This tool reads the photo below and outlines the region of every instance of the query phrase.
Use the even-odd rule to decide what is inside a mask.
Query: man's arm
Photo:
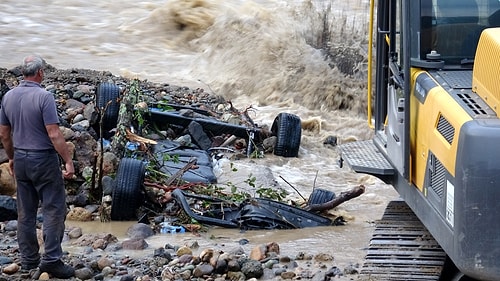
[[[14,152],[12,139],[11,136],[11,127],[7,125],[0,125],[0,138],[6,153],[9,159],[12,160],[13,158],[13,152]]]
[[[72,178],[75,172],[73,164],[72,157],[69,152],[66,142],[59,128],[59,124],[49,124],[51,125],[46,125],[46,129],[49,137],[54,146],[55,150],[59,153],[65,163],[65,171],[63,171],[63,176],[68,179]]]

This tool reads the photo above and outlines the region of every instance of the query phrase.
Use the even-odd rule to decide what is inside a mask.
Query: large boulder
[[[154,232],[149,225],[142,223],[136,223],[128,228],[127,233],[128,237],[133,238],[131,239],[139,238],[144,239],[154,235]]]
[[[75,146],[75,156],[77,163],[77,167],[74,168],[79,172],[83,171],[85,167],[93,167],[93,164],[95,156],[95,151],[97,151],[97,142],[92,136],[89,132],[83,131],[75,134],[75,139],[72,141]]]
[[[15,194],[16,192],[16,186],[15,181],[12,175],[10,175],[9,170],[9,166],[8,162],[7,162],[0,165],[0,195],[6,195],[10,196]]]

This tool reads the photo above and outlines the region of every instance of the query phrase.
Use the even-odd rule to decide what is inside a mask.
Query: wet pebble
[[[273,268],[274,265],[278,263],[278,261],[274,259],[270,259],[272,260],[269,260],[262,265],[266,268],[270,268],[269,269]]]
[[[0,256],[0,265],[2,265],[9,264],[13,262],[13,259],[9,257],[3,256],[4,255]]]
[[[152,229],[151,230],[151,226],[143,223],[137,223],[128,228],[127,233],[128,237],[133,238],[147,238],[154,235],[154,233]]]
[[[110,267],[112,266],[107,266],[103,268],[101,272],[104,276],[110,276],[114,275],[114,274],[116,270],[112,268]]]
[[[329,136],[324,140],[323,144],[325,145],[329,145],[333,147],[337,146],[337,142],[338,138],[337,136]]]
[[[196,277],[201,277],[206,275],[210,275],[214,270],[214,268],[212,265],[208,264],[200,264],[194,269],[193,274]]]
[[[284,271],[286,272],[282,272],[280,275],[281,278],[286,279],[292,279],[297,275],[294,272],[290,271]]]
[[[231,260],[229,261],[228,262],[228,271],[233,271],[235,272],[240,271],[241,268],[239,263],[237,263],[239,262],[235,260]]]
[[[3,268],[2,272],[5,274],[10,275],[17,273],[20,269],[19,265],[15,263],[13,263]]]
[[[176,252],[177,256],[188,255],[192,255],[192,251],[189,247],[185,246],[183,246],[179,248]]]
[[[76,270],[75,271],[75,277],[81,280],[89,280],[95,277],[93,272],[90,268],[84,267]]]
[[[83,114],[77,114],[73,119],[73,124],[76,124],[86,119],[85,118],[83,115]]]
[[[133,239],[126,240],[122,242],[122,245],[123,249],[134,250],[142,250],[147,248],[148,247],[148,243],[142,238],[131,238]]]
[[[335,266],[331,268],[326,272],[327,277],[328,276],[331,277],[342,276],[343,273],[342,273],[341,269]]]
[[[247,239],[241,239],[237,242],[241,245],[245,245],[249,243],[249,240]]]
[[[16,231],[17,229],[17,220],[10,220],[12,221],[8,221],[4,226],[4,230],[7,231]]]
[[[353,265],[352,264],[348,265],[345,269],[344,267],[344,274],[348,275],[352,275],[360,273],[359,272],[358,267],[360,266],[358,265]]]
[[[106,267],[110,267],[113,264],[113,260],[109,258],[105,257],[102,257],[97,261],[97,265],[100,270],[102,270]]]
[[[215,273],[222,274],[226,272],[227,272],[228,268],[228,264],[226,260],[222,259],[218,259],[215,263],[214,270]]]
[[[315,254],[314,260],[322,262],[329,261],[333,261],[334,257],[330,254],[324,253],[320,253],[316,255]]]
[[[50,275],[46,272],[42,272],[44,273],[41,273],[38,279],[39,280],[50,280]]]
[[[263,269],[261,264],[259,261],[251,260],[250,259],[243,263],[243,264],[241,268],[241,272],[248,278],[260,278],[263,274]]]

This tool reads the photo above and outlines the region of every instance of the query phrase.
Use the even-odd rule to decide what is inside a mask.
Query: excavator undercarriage
[[[390,201],[383,215],[382,219],[377,222],[367,253],[365,261],[360,273],[361,280],[381,280],[438,281],[445,265],[446,259],[446,254],[428,231],[404,201]]]

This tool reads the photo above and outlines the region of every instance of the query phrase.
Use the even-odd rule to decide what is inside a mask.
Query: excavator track
[[[381,220],[377,222],[368,250],[365,261],[360,273],[361,280],[401,280],[422,281],[439,280],[446,260],[446,254],[420,221],[404,201],[390,201]]]

